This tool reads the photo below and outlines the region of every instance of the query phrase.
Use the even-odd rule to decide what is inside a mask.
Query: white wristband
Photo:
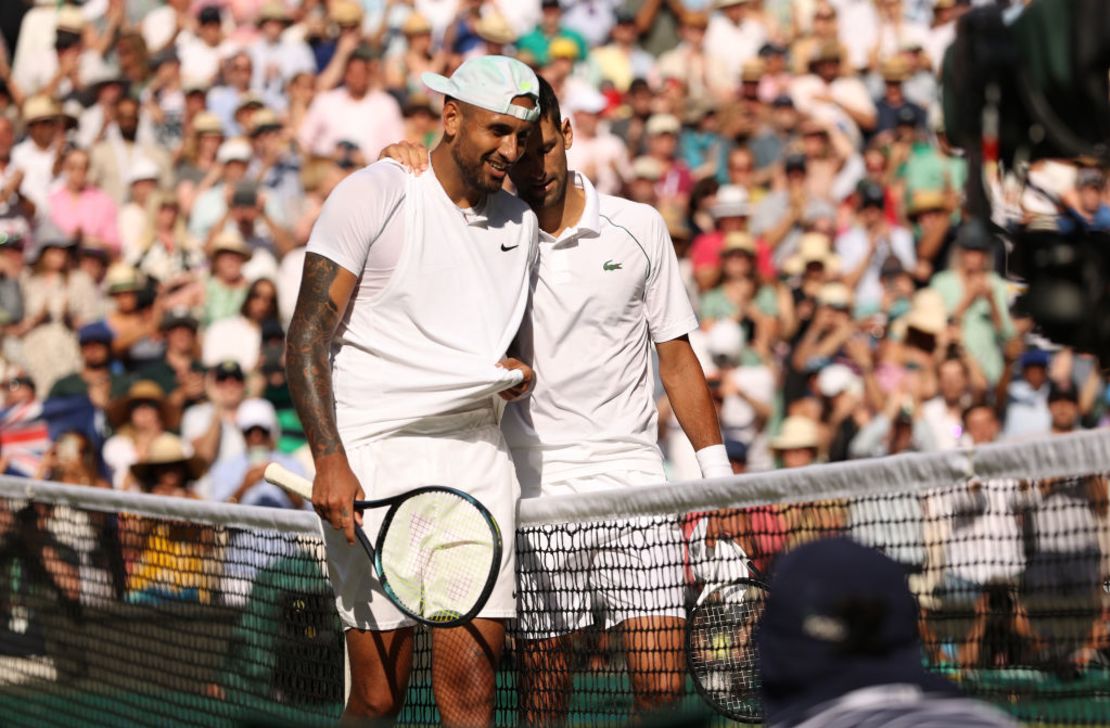
[[[695,453],[703,478],[716,478],[729,477],[733,475],[732,467],[728,459],[724,444],[717,444],[700,449]]]

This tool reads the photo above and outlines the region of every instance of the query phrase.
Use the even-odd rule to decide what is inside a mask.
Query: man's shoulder
[[[632,201],[625,198],[613,195],[598,193],[598,209],[603,221],[618,227],[623,227],[631,231],[647,232],[651,225],[662,222],[662,218],[657,209],[649,205]]]
[[[406,179],[410,173],[398,163],[392,160],[378,160],[352,173],[339,182],[329,195],[329,199],[345,200],[353,204],[364,204],[367,199],[386,195],[403,197]]]

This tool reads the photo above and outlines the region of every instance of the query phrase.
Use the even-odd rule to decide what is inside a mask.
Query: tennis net
[[[969,693],[996,703],[1025,721],[1083,725],[1110,722],[1106,580],[1110,570],[1106,474],[1110,472],[1110,431],[1095,431],[1043,441],[938,454],[912,455],[707,481],[523,503],[516,541],[520,617],[513,623],[497,680],[497,724],[620,725],[633,713],[658,709],[727,724],[706,700],[741,689],[729,675],[713,675],[697,687],[687,661],[710,670],[722,649],[687,640],[685,617],[706,590],[742,577],[765,578],[782,552],[820,536],[842,534],[879,548],[903,565],[922,611],[923,661],[956,680]],[[0,711],[6,725],[331,725],[342,710],[344,678],[342,633],[325,573],[319,522],[314,514],[207,503],[0,478]],[[437,725],[427,634],[418,633],[413,674],[400,724]]]

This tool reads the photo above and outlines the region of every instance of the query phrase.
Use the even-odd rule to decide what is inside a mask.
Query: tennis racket
[[[767,587],[758,571],[739,546],[730,542],[718,542],[717,550],[729,545],[722,557],[742,561],[744,576],[706,584],[687,618],[685,651],[688,670],[699,694],[712,708],[725,717],[744,723],[759,723],[762,719],[762,711],[755,632],[767,595]]]
[[[376,542],[372,544],[364,529],[355,526],[356,537],[368,555],[385,594],[402,612],[420,622],[435,627],[451,627],[467,623],[479,612],[488,599],[497,577],[501,561],[502,541],[500,530],[493,516],[481,503],[465,492],[445,486],[423,486],[390,498],[354,501],[354,509],[360,512],[370,509],[387,508]],[[265,480],[311,501],[312,483],[275,463],[265,469]]]

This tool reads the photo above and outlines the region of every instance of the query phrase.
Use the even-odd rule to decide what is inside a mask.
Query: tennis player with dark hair
[[[518,194],[538,216],[541,233],[531,312],[520,329],[520,356],[542,374],[530,396],[508,406],[502,426],[511,447],[524,498],[570,495],[664,483],[666,479],[657,439],[657,411],[654,397],[651,346],[658,352],[660,376],[674,411],[697,454],[703,477],[732,476],[709,389],[687,336],[698,324],[684,287],[665,221],[654,208],[597,192],[585,176],[567,169],[566,151],[573,144],[573,132],[549,83],[540,79],[541,119],[520,161],[509,172]],[[566,720],[572,688],[571,646],[573,633],[592,624],[594,605],[604,607],[605,628],[620,628],[638,714],[682,698],[684,687],[683,633],[685,610],[682,534],[677,527],[637,524],[590,542],[543,549],[541,544],[524,544],[520,583],[522,653],[520,722],[527,725],[558,724]],[[419,168],[423,152],[403,143],[383,152]]]
[[[392,161],[377,162],[347,177],[328,197],[308,244],[300,293],[287,338],[287,374],[293,399],[309,440],[316,467],[312,502],[325,524],[329,574],[346,631],[352,688],[344,716],[348,719],[388,718],[399,713],[413,660],[412,621],[387,599],[363,549],[355,543],[355,528],[362,528],[373,542],[381,525],[381,510],[355,514],[353,500],[390,497],[427,484],[447,484],[467,491],[490,509],[504,534],[513,534],[519,488],[508,447],[499,430],[500,402],[524,395],[532,384],[532,369],[506,355],[525,312],[537,239],[537,219],[519,199],[500,191],[508,170],[519,158],[538,115],[538,79],[526,65],[507,57],[489,56],[468,60],[449,78],[425,73],[425,85],[447,96],[442,114],[444,137],[431,155],[432,173],[414,176]],[[433,634],[433,687],[444,726],[484,726],[493,722],[494,674],[504,643],[504,620],[515,615],[513,546],[505,546],[496,583],[483,611],[464,627],[436,629]]]

